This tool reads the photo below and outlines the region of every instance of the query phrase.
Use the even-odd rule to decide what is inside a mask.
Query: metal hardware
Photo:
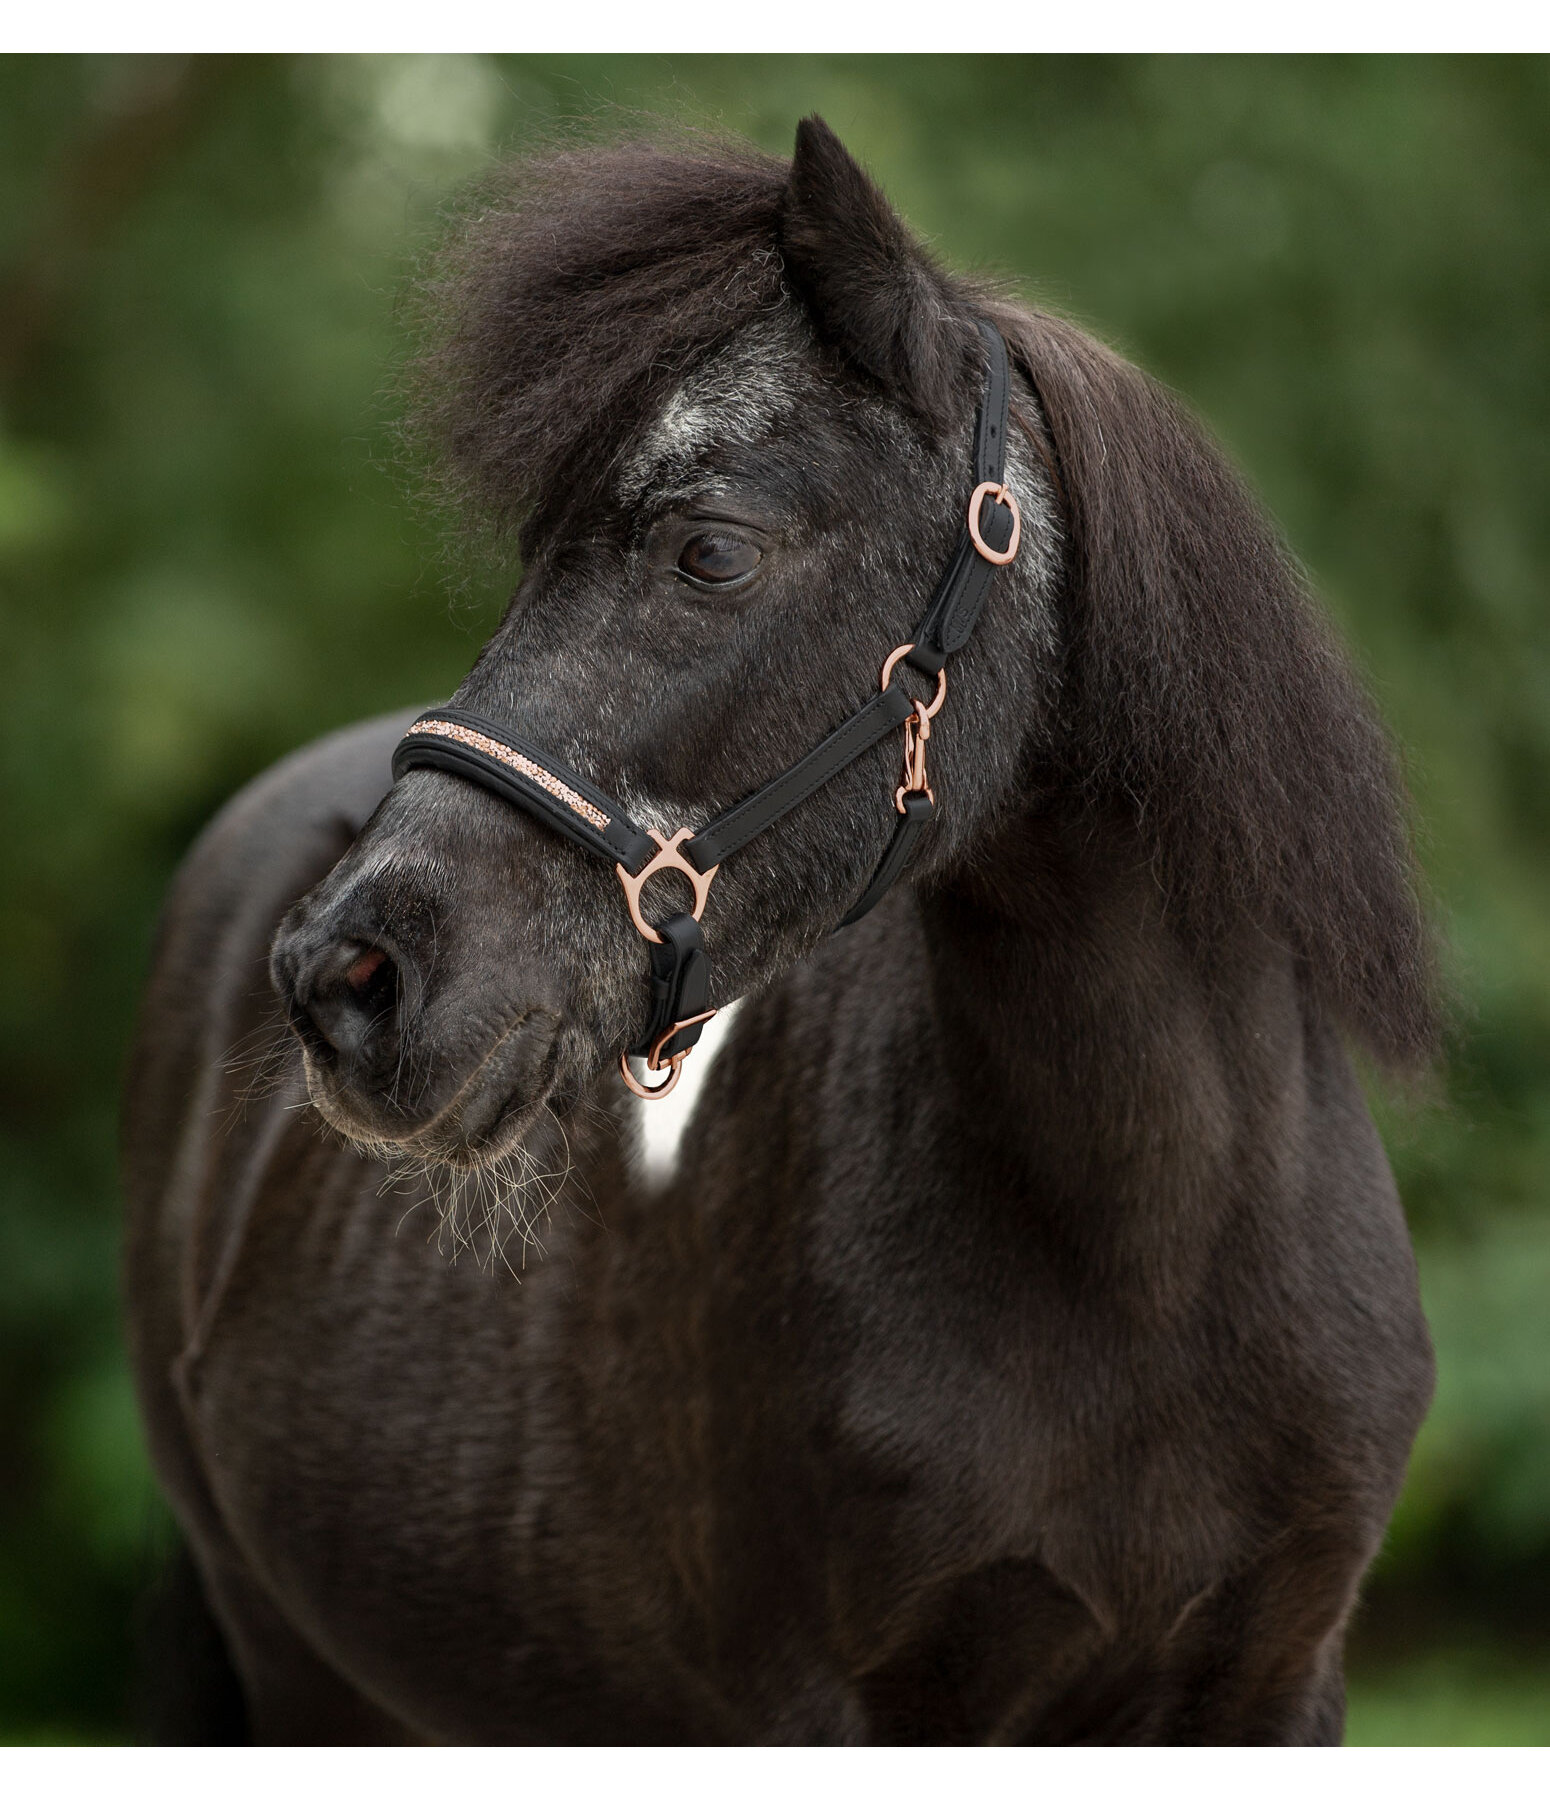
[[[646,1067],[654,1072],[662,1068],[662,1048],[678,1033],[692,1026],[705,1023],[715,1016],[718,1009],[713,1008],[699,1014],[680,1020],[661,1036],[653,1046],[645,1059]],[[693,1046],[689,1046],[666,1060],[670,1063],[680,1062]]]
[[[888,690],[892,673],[899,660],[915,648],[915,644],[911,642],[897,647],[888,655],[881,669],[880,690]],[[935,716],[942,706],[947,690],[946,667],[937,671],[937,688],[930,706],[924,709],[923,716],[928,719]],[[916,701],[916,705],[919,709],[922,703]]]
[[[968,531],[977,552],[987,561],[998,566],[1007,565],[1015,559],[1020,544],[1021,526],[1020,510],[1014,495],[1006,484],[987,481],[976,487],[970,501],[968,511]],[[1011,511],[1013,519],[1012,533],[1007,548],[1003,551],[994,550],[986,542],[980,532],[979,517],[983,502],[988,496]]]
[[[630,1070],[628,1054],[620,1054],[620,1072],[627,1087],[637,1096],[647,1100],[664,1098],[673,1091],[680,1077],[682,1063],[688,1052],[684,1051],[671,1060],[669,1077],[665,1082],[653,1088],[642,1084]]]
[[[631,1090],[642,1098],[655,1099],[666,1097],[677,1084],[683,1063],[694,1046],[690,1045],[665,1059],[670,1072],[667,1081],[653,1088],[638,1081],[629,1068],[628,1054],[621,1055],[620,1064],[624,1080]],[[659,1037],[644,1059],[645,1067],[652,1072],[659,1072],[664,1065],[662,1050],[679,1032],[708,1021],[715,1016],[718,1009],[712,1009],[678,1021]]]
[[[904,797],[907,792],[924,792],[934,806],[934,793],[927,783],[925,746],[931,730],[930,722],[943,706],[947,690],[946,667],[937,671],[937,688],[930,705],[916,699],[912,713],[904,723],[905,742],[904,751],[905,764],[904,781],[895,791],[894,804],[901,816],[905,812]],[[888,689],[892,673],[899,660],[916,647],[910,642],[891,651],[882,668],[879,687],[884,691]]]
[[[901,815],[905,813],[904,796],[912,792],[923,792],[934,806],[935,796],[927,781],[926,768],[926,742],[930,735],[931,713],[918,701],[913,712],[905,722],[905,780],[895,791],[895,807]]]
[[[646,834],[659,846],[658,851],[638,874],[632,874],[621,864],[616,864],[616,872],[625,891],[631,918],[638,931],[651,942],[659,944],[663,941],[659,933],[643,919],[639,906],[640,892],[646,881],[654,875],[670,870],[680,873],[690,881],[694,896],[691,916],[697,921],[701,918],[712,880],[719,868],[719,863],[704,873],[696,869],[681,855],[680,847],[692,834],[688,827],[683,827],[669,840],[652,828]]]

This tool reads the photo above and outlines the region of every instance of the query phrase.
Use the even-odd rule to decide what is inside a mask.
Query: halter
[[[1022,531],[1018,504],[1003,480],[1010,383],[1006,346],[996,328],[980,320],[989,366],[974,433],[974,487],[958,544],[911,642],[896,647],[882,664],[879,691],[799,761],[694,834],[685,826],[670,837],[639,827],[616,801],[540,746],[477,714],[453,707],[430,710],[413,723],[394,751],[391,770],[396,781],[412,768],[433,767],[473,782],[532,815],[616,869],[633,923],[650,948],[651,1008],[643,1039],[620,1057],[621,1074],[632,1091],[645,1098],[662,1098],[676,1086],[684,1060],[716,1010],[708,1006],[711,968],[699,922],[721,863],[896,729],[904,731],[904,775],[893,796],[898,819],[891,842],[866,888],[836,929],[851,925],[872,909],[899,877],[936,806],[925,763],[932,722],[947,696],[946,659],[964,645],[977,621],[996,568],[1014,560]],[[671,870],[689,880],[693,906],[652,927],[640,911],[640,893],[649,879]],[[900,660],[937,682],[930,704],[913,700],[890,682]],[[669,1072],[654,1088],[639,1081],[628,1066],[631,1055],[643,1059],[648,1072]]]

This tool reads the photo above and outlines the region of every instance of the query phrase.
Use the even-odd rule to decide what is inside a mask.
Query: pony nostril
[[[308,968],[301,970],[293,991],[291,1011],[292,1024],[316,1055],[358,1064],[389,1051],[395,1038],[400,987],[398,966],[384,949],[347,940],[329,945]]]
[[[345,974],[345,981],[358,994],[362,993],[377,972],[388,959],[381,949],[373,948],[360,955]]]

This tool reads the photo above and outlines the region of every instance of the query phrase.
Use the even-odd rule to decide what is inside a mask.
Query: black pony
[[[1430,1394],[1431,1360],[1402,1214],[1341,1031],[1393,1066],[1425,1063],[1435,1040],[1429,957],[1387,742],[1274,534],[1201,434],[1147,378],[1070,326],[948,275],[926,256],[823,123],[807,121],[792,160],[635,146],[529,162],[472,208],[436,279],[419,414],[462,501],[520,536],[524,579],[455,704],[543,745],[662,834],[701,826],[805,753],[876,690],[881,660],[906,639],[962,532],[989,321],[1015,367],[1007,481],[1022,505],[1021,553],[997,574],[929,738],[936,814],[890,898],[836,935],[889,842],[901,740],[880,741],[722,867],[704,918],[718,1005],[742,997],[669,1173],[644,1169],[617,1058],[645,1029],[648,967],[612,871],[527,815],[440,769],[388,776],[403,718],[362,725],[297,754],[232,801],[194,850],[170,899],[127,1102],[128,1283],[139,1385],[155,1456],[258,1739],[300,1741],[1336,1742],[1343,1726],[1343,1632]],[[446,1256],[403,1216],[425,1198],[477,1256]],[[268,1033],[280,1042],[260,1083],[243,1059]],[[646,890],[660,919],[676,875]]]

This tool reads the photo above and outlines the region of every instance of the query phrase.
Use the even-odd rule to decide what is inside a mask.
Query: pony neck
[[[1174,925],[1128,820],[1024,816],[976,863],[977,875],[921,897],[937,1042],[937,1095],[966,1168],[989,1171],[988,1204],[1014,1193],[1020,1224],[1059,1240],[1064,1251],[1086,1261],[1111,1289],[1132,1286],[1150,1307],[1196,1286],[1224,1207],[1235,1205],[1247,1167],[1261,1190],[1288,1178],[1306,1099],[1303,1071],[1305,1028],[1295,971],[1285,951],[1248,927],[1212,945],[1189,944]]]

